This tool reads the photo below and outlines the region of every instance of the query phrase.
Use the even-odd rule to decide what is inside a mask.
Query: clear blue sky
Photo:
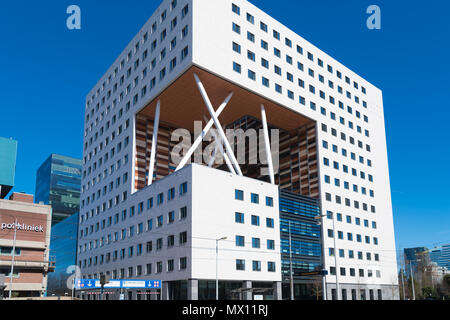
[[[450,0],[411,1],[319,0],[315,1],[269,0],[252,0],[254,4],[357,73],[383,90],[391,184],[397,247],[430,245],[450,241],[450,204],[449,185],[450,127],[448,121],[450,117],[450,28],[449,24]],[[36,169],[52,152],[81,158],[85,95],[112,63],[158,5],[159,1],[128,0],[124,1],[89,0],[27,1],[16,0],[0,2],[0,136],[13,138],[19,141],[15,190],[34,193]],[[69,31],[66,27],[66,8],[72,4],[80,5],[82,13],[82,31]],[[366,29],[366,9],[371,3],[381,7],[382,30],[371,30]]]

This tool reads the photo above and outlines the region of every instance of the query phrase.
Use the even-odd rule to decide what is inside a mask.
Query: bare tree
[[[321,276],[317,276],[313,278],[313,282],[310,284],[311,288],[312,296],[313,294],[316,298],[316,300],[320,300],[323,290],[322,286],[323,286],[322,282],[322,278]]]
[[[410,295],[408,293],[409,288],[404,270],[405,269],[400,269],[398,276],[399,280],[399,292],[400,300],[406,300],[406,296]]]
[[[398,279],[398,275],[394,274],[393,274],[391,278],[391,297],[392,300],[396,300],[396,288],[398,291],[399,285],[398,287],[399,282]]]

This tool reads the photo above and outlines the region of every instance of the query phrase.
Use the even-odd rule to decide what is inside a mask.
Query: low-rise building
[[[9,199],[0,199],[0,274],[4,274],[5,294],[7,298],[11,287],[11,297],[34,297],[43,296],[46,290],[47,284],[47,274],[52,271],[53,266],[49,258],[49,242],[51,227],[51,207],[47,205],[33,204],[33,195],[17,193],[13,193]]]
[[[431,278],[431,282],[433,286],[435,286],[443,281],[445,275],[450,274],[450,270],[446,267],[439,266],[437,263],[433,262],[432,262],[429,267]]]

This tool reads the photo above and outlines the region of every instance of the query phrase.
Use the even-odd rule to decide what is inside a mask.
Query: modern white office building
[[[329,272],[326,279],[326,299],[398,299],[397,267],[382,98],[380,90],[247,1],[239,0],[164,0],[86,97],[82,188],[77,262],[84,278],[98,278],[102,272],[114,278],[163,279],[162,299],[191,299],[214,298],[216,274],[221,282],[221,297],[251,299],[253,294],[276,299],[281,298],[283,242],[280,236],[279,190],[318,200],[321,208],[324,266]],[[211,127],[215,129],[260,129],[259,146],[270,146],[274,156],[271,164],[261,152],[257,165],[242,163],[228,142],[222,147],[226,164],[206,163],[199,152],[186,155],[197,135]],[[130,291],[129,298],[140,299],[136,291]],[[302,253],[307,244],[295,242]],[[193,138],[186,140],[181,132],[192,134]],[[222,137],[223,130],[217,130],[217,137]]]

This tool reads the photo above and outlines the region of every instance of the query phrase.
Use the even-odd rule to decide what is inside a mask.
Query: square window
[[[248,78],[252,80],[256,80],[256,76],[255,72],[249,69],[248,72]]]
[[[275,88],[276,92],[280,93],[281,95],[282,91],[282,87],[278,84],[275,84]]]
[[[238,236],[237,234],[236,239],[236,246],[239,246],[244,247],[245,245],[245,237],[243,236]]]
[[[249,60],[255,61],[255,53],[252,53],[254,52],[248,50],[247,52],[247,56]]]
[[[232,5],[232,11],[238,15],[240,15],[240,9],[237,5],[233,4]]]
[[[259,226],[260,224],[260,220],[259,216],[253,215],[251,217],[251,224],[255,226]]]
[[[252,42],[255,42],[255,38],[254,34],[253,34],[249,32],[247,32],[247,39]]]
[[[232,30],[238,34],[240,34],[240,26],[235,23],[232,23]]]
[[[269,31],[268,30],[267,25],[265,23],[261,22],[260,23],[260,29],[265,32]]]
[[[280,36],[279,32],[278,32],[275,30],[273,30],[273,37],[278,40],[280,40]]]
[[[238,223],[242,223],[243,225],[244,221],[244,214],[239,212],[236,212],[235,215],[235,222]]]
[[[235,62],[233,62],[233,70],[238,73],[241,73],[241,65]]]
[[[268,43],[266,41],[262,40],[261,41],[261,48],[264,48],[262,49],[268,50]]]
[[[241,52],[241,46],[238,44],[234,42],[232,42],[232,47],[233,51],[234,51],[240,54]]]
[[[247,13],[247,21],[251,23],[252,24],[254,24],[254,18],[251,14]]]

